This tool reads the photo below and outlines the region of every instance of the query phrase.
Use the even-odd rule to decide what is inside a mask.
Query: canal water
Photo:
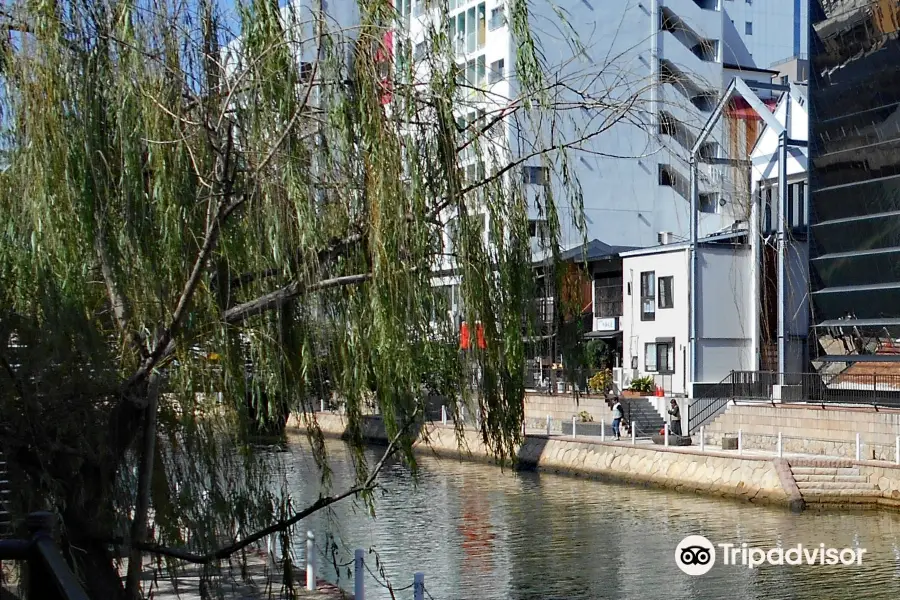
[[[821,599],[844,600],[896,598],[900,589],[900,515],[883,512],[843,512],[791,514],[787,511],[731,501],[540,473],[502,471],[494,466],[421,456],[417,483],[406,466],[394,463],[383,472],[374,518],[350,500],[315,515],[300,526],[315,531],[322,576],[352,592],[351,564],[355,548],[367,550],[366,600],[391,600],[384,576],[396,591],[411,585],[415,571],[424,572],[427,596],[435,600],[666,599],[720,600]],[[715,544],[730,543],[766,548],[802,545],[809,547],[866,548],[861,566],[764,566],[755,568],[721,565],[721,551],[710,573],[693,577],[682,573],[675,563],[675,546],[688,535],[703,535]],[[295,509],[311,504],[319,495],[318,474],[305,441],[294,439],[287,457]],[[329,441],[328,448],[336,492],[351,482],[352,462],[344,444]],[[397,600],[413,598],[411,588],[393,592]],[[302,536],[297,535],[297,561],[305,557]],[[381,450],[374,446],[369,452],[373,464]],[[329,551],[326,536],[334,540],[338,550]]]

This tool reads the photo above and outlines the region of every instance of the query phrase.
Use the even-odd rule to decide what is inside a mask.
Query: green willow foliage
[[[498,113],[461,129],[457,113],[468,93],[458,81],[445,28],[430,28],[425,71],[406,66],[386,88],[383,33],[397,26],[397,13],[385,0],[358,0],[359,22],[350,32],[316,12],[281,10],[274,1],[238,2],[235,28],[210,1],[12,0],[0,15],[10,33],[2,59],[4,172],[0,176],[0,435],[22,491],[13,503],[18,515],[43,505],[61,512],[70,542],[86,552],[71,555],[93,592],[109,592],[111,562],[104,543],[127,535],[135,509],[142,436],[156,377],[160,388],[151,499],[153,542],[204,554],[286,516],[277,463],[251,449],[252,434],[273,420],[276,432],[286,406],[310,427],[315,455],[325,467],[325,448],[311,408],[331,396],[344,403],[361,483],[371,468],[362,455],[364,415],[376,406],[407,461],[413,464],[411,419],[421,417],[428,394],[447,396],[454,414],[464,404],[479,412],[482,435],[500,459],[511,459],[521,434],[524,359],[523,324],[533,286],[527,205],[517,160],[492,128],[505,126]],[[507,2],[510,25],[518,39],[518,99],[510,101],[519,130],[555,150],[532,153],[562,174],[565,198],[541,198],[554,252],[560,229],[557,202],[570,202],[580,209],[580,192],[556,140],[542,133],[553,107],[523,0]],[[488,347],[462,360],[431,283],[434,270],[446,257],[442,234],[451,215],[457,215],[452,261],[460,275],[467,322],[483,322]],[[469,146],[486,166],[483,178],[474,180],[461,169],[459,152]],[[475,366],[481,375],[474,394],[463,384]],[[488,245],[484,246],[475,214],[486,213]]]

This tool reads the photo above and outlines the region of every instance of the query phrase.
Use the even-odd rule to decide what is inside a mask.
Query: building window
[[[641,272],[641,321],[651,321],[655,320],[656,297],[655,288],[655,272]]]
[[[674,178],[668,166],[664,164],[658,164],[658,181],[659,185],[666,186],[674,186]]]
[[[491,62],[490,69],[488,75],[488,83],[491,84],[501,81],[503,79],[504,75],[505,62],[503,58],[492,63]]]
[[[657,372],[657,366],[656,343],[645,343],[644,366],[645,371],[653,372]]]
[[[506,25],[505,6],[501,5],[492,9],[489,24],[489,29],[492,31]]]
[[[675,356],[674,339],[645,344],[645,371],[666,374],[674,373],[675,367]]]
[[[422,15],[424,10],[424,0],[415,0],[413,7],[413,16],[418,17]]]
[[[661,112],[659,120],[659,131],[660,135],[665,135],[674,136],[677,132],[677,123],[673,116]]]
[[[396,4],[399,14],[401,20],[405,25],[408,30],[409,27],[411,7],[411,0],[398,0]]]
[[[547,221],[543,220],[529,220],[528,225],[528,233],[530,238],[537,238],[544,239],[548,234]]]
[[[712,193],[701,193],[698,198],[698,208],[699,212],[709,214],[715,214],[717,211],[717,201],[716,194]]]
[[[525,184],[545,185],[548,179],[547,168],[540,166],[526,166],[523,168],[524,182]]]
[[[752,35],[753,33],[753,26],[752,22],[745,22],[745,35]]]
[[[486,64],[486,57],[482,54],[476,58],[476,73],[475,88],[480,91],[478,93],[480,97],[484,97],[482,93],[486,88],[487,83]]]
[[[424,57],[426,45],[424,41],[416,44],[415,43],[413,56],[414,60],[419,60]]]
[[[485,4],[482,3],[477,6],[477,49],[483,49],[486,43],[486,11]]]
[[[806,225],[806,187],[805,182],[799,182],[799,183],[792,185],[791,188],[796,188],[793,195],[792,204],[794,217],[791,226],[794,227],[802,226]]]
[[[673,308],[673,278],[671,275],[666,277],[660,277],[658,282],[659,288],[659,309],[668,309]]]
[[[454,46],[454,50],[457,54],[470,53],[483,48],[486,43],[487,20],[485,3],[483,2],[476,6],[460,12],[450,17],[448,25],[448,31],[451,35]],[[456,8],[460,8],[466,3],[461,0],[456,3]],[[455,9],[451,3],[450,10]]]
[[[609,318],[622,316],[623,310],[623,278],[620,276],[606,276],[602,277],[597,277],[594,281],[594,316],[597,318]]]
[[[787,75],[783,75],[781,78],[781,85],[787,86],[788,84],[789,86],[789,76]]]

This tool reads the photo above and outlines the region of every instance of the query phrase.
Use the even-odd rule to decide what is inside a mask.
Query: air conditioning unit
[[[658,232],[658,245],[666,245],[671,243],[672,237],[672,232],[665,231],[661,232]]]

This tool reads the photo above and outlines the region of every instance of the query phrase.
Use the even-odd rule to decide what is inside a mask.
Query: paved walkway
[[[266,572],[265,560],[257,555],[248,556],[247,570],[243,578],[240,566],[236,565],[230,572],[223,574],[215,583],[221,590],[222,596],[210,596],[228,600],[251,600],[286,599],[290,596],[282,584],[281,572]],[[144,596],[156,600],[200,600],[203,596],[200,589],[200,568],[195,565],[190,565],[173,581],[162,575],[155,577],[155,565],[150,558],[145,558],[145,566],[142,581]],[[318,591],[307,591],[305,587],[305,571],[299,571],[297,575],[293,598],[305,600],[352,600],[353,596],[333,585],[321,580],[317,583]]]
[[[729,450],[717,445],[705,444],[703,451],[711,453],[732,456],[742,456],[762,458],[778,458],[777,448],[773,446],[772,451],[756,449]],[[610,435],[603,439],[599,436],[578,435],[574,438],[570,435],[556,433],[550,435],[549,439],[574,441],[589,443],[601,443],[628,446],[632,446],[631,436],[623,436],[621,441],[615,442]],[[635,445],[649,449],[689,453],[696,453],[701,451],[699,443],[695,435],[693,446],[672,446],[666,447],[655,443],[649,438],[640,438],[635,439]],[[781,456],[786,459],[791,459],[807,461],[841,461],[856,460],[852,457],[832,455],[801,453],[783,452]],[[546,429],[530,428],[526,430],[526,436],[547,437]],[[873,461],[869,459],[863,459],[859,462],[878,462],[888,464],[894,463],[886,461]]]

